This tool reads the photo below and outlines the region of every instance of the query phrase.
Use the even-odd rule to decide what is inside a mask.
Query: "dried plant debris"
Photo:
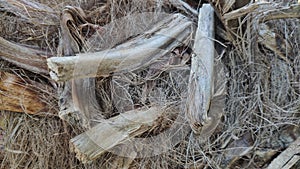
[[[300,168],[299,155],[300,122],[299,118],[300,102],[300,58],[299,1],[259,0],[252,1],[220,0],[207,0],[213,7],[217,16],[214,42],[216,46],[222,46],[223,52],[214,57],[213,92],[207,115],[214,119],[212,124],[201,129],[199,136],[193,132],[185,115],[189,90],[189,79],[194,52],[192,47],[195,43],[195,35],[198,18],[198,7],[203,6],[204,1],[188,0],[164,0],[160,1],[148,0],[57,0],[53,1],[39,0],[0,0],[0,67],[1,71],[0,88],[0,152],[1,168],[74,168],[78,169],[119,168],[194,168],[201,169],[218,168],[267,168],[280,167],[289,169]],[[71,56],[83,58],[90,54],[122,48],[132,48],[139,38],[149,39],[155,37],[151,32],[152,27],[170,15],[179,15],[193,25],[183,44],[170,40],[167,46],[173,46],[165,50],[162,56],[156,57],[150,62],[124,71],[107,73],[103,76],[82,79],[64,85],[51,80],[46,59],[57,55],[68,60]],[[110,147],[90,158],[77,147],[85,147],[73,142],[97,126],[102,129],[94,133],[93,137],[106,135],[104,141],[110,140],[110,136],[118,136],[119,140],[100,142]],[[80,114],[80,106],[86,106],[85,123],[82,116],[72,121],[67,119],[68,114],[61,119],[58,113],[65,98],[69,100]],[[137,124],[126,118],[128,112],[146,121],[143,125]],[[128,144],[137,138],[153,140],[159,139],[149,144]],[[104,128],[107,121],[126,133],[112,133],[112,128]],[[56,90],[69,85],[66,96]],[[158,108],[154,116],[148,117],[146,112]],[[148,156],[153,150],[161,150],[153,156]],[[70,140],[77,155],[70,151]],[[167,29],[171,25],[165,24],[159,30]],[[147,110],[139,115],[137,110]],[[174,28],[182,26],[173,23]],[[88,159],[84,165],[81,159]]]

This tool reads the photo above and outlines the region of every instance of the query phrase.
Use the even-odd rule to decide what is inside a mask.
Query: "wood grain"
[[[33,86],[33,82],[31,81],[22,79],[16,75],[5,72],[0,72],[0,110],[5,110],[15,112],[24,112],[30,114],[36,114],[43,111],[47,111],[47,107],[46,103],[42,101],[43,99],[39,96],[42,92],[35,86]]]
[[[48,58],[48,54],[46,52],[37,50],[22,46],[12,42],[10,42],[1,37],[0,38],[0,58],[14,64],[19,67],[30,71],[36,73],[44,74],[48,74],[47,64],[46,59]]]

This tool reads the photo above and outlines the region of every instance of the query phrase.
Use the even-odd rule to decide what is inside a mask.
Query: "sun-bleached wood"
[[[211,121],[207,114],[209,109],[212,95],[213,85],[213,73],[215,48],[214,47],[214,10],[212,6],[208,4],[204,4],[199,13],[198,22],[198,27],[196,33],[195,41],[193,49],[194,53],[192,57],[191,71],[190,75],[189,84],[188,88],[189,92],[187,104],[187,117],[189,121],[190,125],[195,133],[199,134],[202,126],[204,125],[208,125]]]
[[[120,45],[115,48],[93,53],[76,54],[76,56],[66,57],[52,57],[47,60],[49,69],[51,70],[50,76],[57,81],[65,81],[76,78],[83,78],[101,76],[108,76],[114,73],[119,72],[132,70],[149,65],[149,63],[154,62],[155,60],[168,53],[178,46],[184,45],[191,35],[193,24],[188,18],[180,14],[175,14],[170,16],[158,23],[150,30],[132,40]]]
[[[36,73],[47,74],[48,74],[47,65],[47,64],[46,60],[48,56],[45,52],[19,45],[12,42],[10,42],[1,37],[0,38],[0,58],[5,60],[18,66],[22,68]]]
[[[89,130],[81,134],[70,140],[70,149],[76,153],[76,157],[84,163],[91,161],[97,158],[114,147],[126,141],[131,139],[136,136],[141,134],[153,127],[154,123],[163,113],[164,109],[160,107],[154,107],[147,109],[135,109],[121,114],[117,116],[100,123]]]

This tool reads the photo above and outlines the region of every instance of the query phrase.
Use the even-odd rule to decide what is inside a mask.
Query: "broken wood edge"
[[[49,74],[50,74],[50,76],[53,80],[58,81],[64,80],[65,81],[69,80],[68,76],[66,75],[70,75],[73,74],[75,63],[76,65],[76,60],[78,60],[78,59],[75,55],[74,57],[70,56],[65,56],[67,57],[54,57],[47,59],[47,64],[49,69],[51,70]],[[66,66],[64,68],[65,73],[61,75],[59,74],[61,65],[62,65]]]
[[[188,87],[187,110],[186,114],[189,121],[190,125],[193,130],[195,134],[200,134],[202,126],[207,125],[213,121],[208,116],[208,112],[211,100],[213,87],[213,83],[214,51],[215,51],[213,37],[214,39],[214,11],[213,7],[209,4],[204,4],[200,10],[198,20],[198,26],[197,30],[193,49],[194,53],[192,57],[191,70]]]
[[[76,153],[76,157],[81,161],[85,163],[92,161],[99,157],[105,152],[109,151],[114,147],[128,140],[132,140],[135,136],[139,135],[152,128],[156,119],[162,115],[164,108],[160,107],[152,107],[147,109],[132,110],[121,114],[110,119],[95,126],[89,130],[75,137],[70,140],[70,150]]]
[[[48,59],[47,62],[49,68],[52,72],[50,74],[53,79],[57,81],[66,81],[71,79],[101,76],[109,76],[114,73],[119,72],[125,72],[149,65],[150,62],[166,54],[176,47],[185,44],[189,39],[192,32],[193,23],[181,14],[174,14],[155,26],[154,28],[142,35],[113,49],[92,53],[77,54],[77,56],[63,57],[53,57]]]

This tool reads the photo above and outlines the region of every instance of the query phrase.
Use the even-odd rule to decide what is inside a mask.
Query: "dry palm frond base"
[[[251,1],[240,6],[233,1],[212,0],[211,3],[224,26],[216,29],[225,32],[223,39],[216,39],[216,45],[226,46],[225,52],[216,57],[215,62],[224,66],[222,75],[217,75],[221,88],[226,90],[225,102],[212,102],[211,106],[218,108],[210,111],[224,111],[221,118],[208,136],[202,137],[193,133],[184,114],[187,97],[191,60],[191,52],[190,48],[193,43],[193,36],[183,45],[173,49],[159,60],[146,67],[96,78],[87,87],[94,92],[95,100],[88,105],[96,104],[97,112],[88,116],[91,127],[95,126],[105,119],[120,117],[123,114],[137,109],[158,106],[165,107],[168,113],[164,113],[147,127],[147,131],[136,137],[151,138],[165,132],[179,122],[173,133],[181,133],[169,145],[165,145],[169,150],[151,157],[143,156],[148,153],[147,145],[134,148],[136,152],[131,151],[131,147],[122,146],[124,142],[113,147],[114,151],[104,152],[92,162],[84,164],[76,158],[76,154],[70,151],[69,144],[71,139],[85,132],[87,129],[75,123],[68,123],[59,118],[58,114],[41,116],[5,111],[1,111],[0,132],[1,168],[76,168],[80,169],[117,168],[208,168],[271,168],[277,158],[287,162],[281,165],[287,168],[300,168],[298,152],[296,152],[300,135],[300,105],[300,60],[299,45],[300,39],[299,18],[294,9],[299,9],[296,1],[276,1],[270,0],[266,2]],[[160,12],[173,13],[180,12],[197,25],[195,14],[196,7],[202,6],[193,0],[183,3],[179,1],[103,0],[58,0],[54,1],[34,0],[10,0],[0,2],[0,37],[21,47],[25,46],[33,51],[42,51],[48,57],[57,55],[58,51],[68,52],[66,48],[60,49],[59,39],[64,35],[61,28],[61,14],[66,5],[80,7],[85,14],[85,23],[92,24],[83,28],[77,43],[83,39],[86,46],[68,55],[84,52],[96,52],[115,47],[145,32],[161,18],[131,19],[130,15],[143,12],[153,12],[156,17]],[[1,71],[12,73],[21,78],[25,78],[54,87],[48,91],[50,96],[56,95],[55,89],[61,85],[53,82],[48,75],[29,73],[26,67],[21,67],[4,59],[0,64]],[[104,34],[91,34],[87,31],[90,25],[97,25],[104,28]],[[58,111],[57,99],[51,97],[47,105]],[[83,93],[80,97],[88,102],[91,95]],[[121,157],[112,152],[127,153],[128,157]],[[166,133],[161,138],[172,137]],[[160,141],[154,146],[163,146]],[[287,153],[290,159],[282,158]],[[287,13],[283,15],[273,9]],[[185,5],[191,5],[194,9],[190,9]],[[79,26],[75,25],[75,33]],[[270,18],[271,14],[277,17]]]

